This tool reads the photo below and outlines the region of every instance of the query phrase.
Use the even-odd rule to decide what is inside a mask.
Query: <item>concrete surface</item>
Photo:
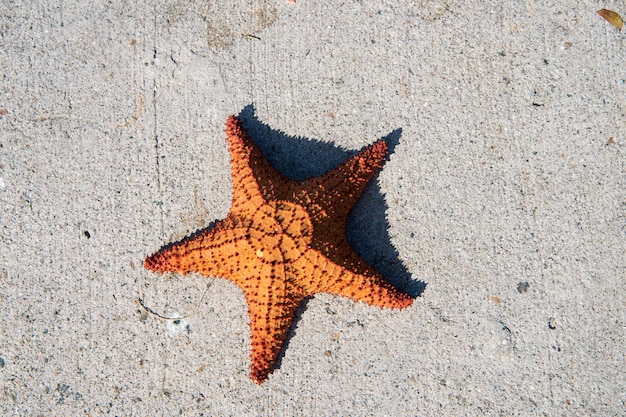
[[[626,108],[625,36],[595,13],[605,7],[626,16],[624,2],[507,2],[443,0],[389,1],[209,1],[5,2],[0,3],[0,281],[0,414],[9,416],[114,415],[474,416],[478,415],[619,416],[625,411]],[[165,244],[225,216],[231,200],[229,158],[222,128],[227,116],[243,111],[272,162],[292,177],[320,174],[382,136],[397,140],[392,155],[351,220],[351,240],[379,270],[406,272],[408,278],[389,277],[399,286],[426,286],[411,308],[403,311],[383,310],[320,294],[303,309],[278,369],[261,387],[248,380],[249,336],[246,306],[240,289],[225,280],[152,274],[141,267],[144,257]],[[138,300],[163,316],[187,316],[180,320],[162,320],[142,308]]]

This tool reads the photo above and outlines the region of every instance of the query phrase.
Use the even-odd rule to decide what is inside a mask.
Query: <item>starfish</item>
[[[233,188],[232,207],[225,218],[176,242],[165,245],[156,253],[146,258],[144,266],[151,271],[183,273],[196,272],[208,277],[219,277],[231,280],[243,290],[249,310],[252,343],[250,378],[260,385],[273,370],[300,303],[317,293],[327,293],[346,297],[375,306],[401,309],[412,305],[412,297],[394,287],[360,257],[348,243],[346,235],[346,220],[352,208],[359,199],[365,187],[381,167],[388,153],[387,143],[380,139],[335,169],[321,176],[302,181],[289,180],[273,168],[250,138],[237,117],[231,115],[226,124],[227,139],[231,156]]]

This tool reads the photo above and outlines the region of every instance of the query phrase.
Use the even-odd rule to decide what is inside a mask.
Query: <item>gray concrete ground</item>
[[[279,415],[474,416],[478,415],[619,416],[626,410],[625,343],[626,176],[625,163],[626,37],[595,13],[602,7],[626,15],[625,2],[507,2],[443,0],[391,1],[321,1],[316,0],[176,1],[143,2],[7,1],[0,2],[0,312],[0,414],[9,416],[90,415]],[[303,309],[278,369],[260,387],[248,380],[249,334],[246,305],[241,291],[228,281],[198,276],[157,275],[142,268],[143,258],[165,244],[223,217],[230,206],[231,184],[223,122],[243,110],[254,137],[282,171],[294,177],[320,174],[382,136],[395,141],[393,154],[351,218],[351,239],[367,259],[405,289],[426,287],[411,308],[401,311],[383,310],[326,295],[317,295]],[[160,315],[189,315],[179,322],[162,320],[140,307],[139,298]]]

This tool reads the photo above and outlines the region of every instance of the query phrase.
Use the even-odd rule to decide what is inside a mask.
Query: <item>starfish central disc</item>
[[[252,246],[255,250],[257,257],[268,263],[289,263],[301,258],[308,248],[311,241],[312,224],[305,210],[295,204],[283,201],[272,201],[258,210],[253,217],[250,234]]]

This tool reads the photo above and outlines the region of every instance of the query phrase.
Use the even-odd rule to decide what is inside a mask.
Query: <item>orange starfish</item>
[[[145,260],[144,266],[153,271],[186,273],[195,272],[208,276],[228,278],[243,290],[249,309],[252,348],[250,377],[257,383],[262,383],[273,369],[284,341],[290,329],[298,306],[305,298],[321,292],[343,296],[380,307],[404,308],[412,304],[413,299],[390,284],[373,268],[360,258],[347,242],[345,227],[348,215],[368,183],[382,165],[387,153],[387,143],[380,140],[325,175],[303,181],[293,181],[286,178],[273,168],[247,134],[238,118],[231,116],[226,123],[227,139],[231,156],[233,187],[232,206],[226,218],[177,242],[168,244]]]

